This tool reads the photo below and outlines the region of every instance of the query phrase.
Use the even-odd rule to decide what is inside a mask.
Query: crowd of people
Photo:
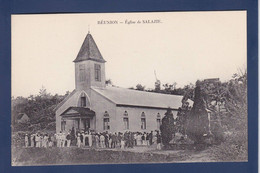
[[[157,150],[161,150],[161,141],[162,141],[160,132],[158,131],[148,133],[146,132],[133,132],[127,131],[123,133],[121,132],[116,133],[106,132],[98,133],[87,131],[75,131],[73,127],[69,132],[61,132],[54,134],[47,134],[37,133],[28,135],[27,133],[25,136],[25,147],[55,147],[53,146],[60,147],[68,147],[72,146],[83,147],[106,148],[122,148],[120,149],[128,148],[132,148],[136,146],[147,146],[156,145]]]

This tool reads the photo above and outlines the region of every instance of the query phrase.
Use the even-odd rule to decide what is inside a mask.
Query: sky
[[[154,72],[155,70],[158,78],[162,84],[177,82],[177,87],[182,87],[185,85],[207,78],[220,78],[221,82],[231,79],[232,75],[238,71],[238,68],[245,68],[247,63],[246,34],[246,11],[222,11],[220,12],[174,12],[140,13],[97,13],[65,14],[12,15],[12,96],[23,96],[36,95],[43,86],[46,90],[52,94],[65,94],[66,91],[72,91],[75,87],[75,78],[74,65],[73,61],[76,57],[81,46],[88,32],[90,31],[103,57],[106,61],[106,79],[111,79],[114,85],[126,88],[134,87],[138,84],[142,84],[148,88],[154,88],[155,77]],[[112,22],[107,23],[106,21],[118,21]],[[148,19],[151,23],[146,23]]]

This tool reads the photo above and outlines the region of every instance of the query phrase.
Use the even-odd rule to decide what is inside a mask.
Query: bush
[[[211,129],[213,140],[212,139],[211,144],[219,144],[224,141],[224,131],[223,129],[218,122],[213,122],[215,123],[211,123]]]
[[[222,143],[220,145],[211,147],[210,150],[212,154],[216,161],[247,161],[248,159],[248,150],[247,133],[235,132],[237,133],[232,133],[225,137],[225,141]]]

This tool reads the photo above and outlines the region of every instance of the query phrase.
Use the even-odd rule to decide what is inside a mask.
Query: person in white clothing
[[[57,141],[58,139],[57,143],[58,147],[62,147],[62,133],[61,130],[59,134],[58,132],[57,138],[58,136]]]
[[[137,136],[137,146],[141,146],[142,144],[142,136],[143,135],[139,134]]]
[[[35,147],[34,141],[35,135],[36,134],[31,134],[30,139],[31,143],[31,147]]]
[[[65,147],[66,138],[66,134],[63,132],[61,135],[61,143],[62,145],[60,146]]]
[[[36,147],[40,147],[40,137],[38,133],[35,137],[36,145]]]
[[[137,144],[137,135],[139,134],[135,133],[134,134],[134,146],[138,145]]]
[[[47,148],[48,144],[48,135],[46,135],[48,134],[44,135],[43,139],[44,143],[44,146],[43,147]]]
[[[57,147],[58,147],[62,146],[60,144],[60,134],[58,132],[56,135]]]
[[[125,142],[123,138],[121,141],[121,149],[124,149],[125,147]]]
[[[25,136],[25,147],[27,148],[29,145],[29,138],[27,133]]]
[[[86,140],[88,140],[88,137],[87,132],[82,132],[83,139],[82,144],[82,146],[86,146]],[[87,141],[87,143],[88,143],[88,142]]]
[[[144,135],[143,145],[147,145],[147,134],[145,132]]]
[[[91,131],[88,136],[89,146],[90,147],[92,147],[93,142],[92,137]]]
[[[105,138],[103,134],[101,134],[100,138],[100,142],[101,148],[105,148]]]
[[[77,137],[77,145],[79,149],[81,147],[81,143],[80,134],[80,132]]]
[[[95,136],[96,148],[99,148],[100,146],[100,142],[99,135],[97,133]]]

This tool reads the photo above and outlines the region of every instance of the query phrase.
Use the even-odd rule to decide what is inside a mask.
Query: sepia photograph
[[[248,162],[248,116],[247,83],[247,11],[196,11],[192,12],[152,12],[106,13],[26,14],[11,14],[11,144],[11,166],[67,165],[122,164],[213,162]]]

